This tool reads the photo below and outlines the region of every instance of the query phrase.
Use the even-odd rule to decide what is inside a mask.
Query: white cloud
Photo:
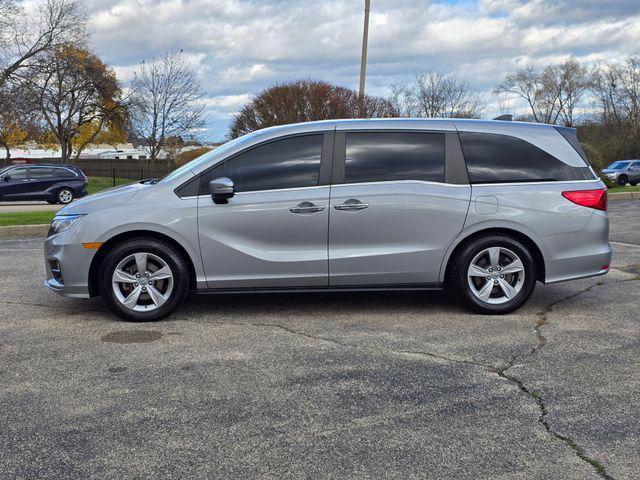
[[[174,48],[181,48],[198,71],[207,92],[207,109],[213,122],[212,137],[223,138],[229,119],[251,95],[272,83],[305,77],[318,78],[357,88],[362,34],[363,2],[354,0],[214,0],[87,0],[94,48],[109,63],[115,67],[121,79],[128,80],[138,63]],[[500,82],[507,72],[530,63],[538,66],[574,55],[580,60],[617,59],[640,52],[640,6],[636,0],[605,2],[598,0],[478,0],[474,1],[376,0],[372,2],[367,87],[370,93],[385,94],[390,84],[409,80],[416,70],[425,69],[456,73],[484,93],[490,104],[487,114],[498,110],[498,102],[490,93],[493,86]]]

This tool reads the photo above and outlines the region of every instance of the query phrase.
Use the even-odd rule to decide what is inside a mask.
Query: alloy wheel
[[[64,204],[68,204],[69,203],[73,200],[73,193],[66,189],[64,189],[59,192],[58,197],[59,201]]]
[[[168,264],[160,257],[151,253],[142,252],[129,255],[119,262],[112,275],[112,287],[115,298],[127,309],[140,312],[148,312],[158,309],[168,301],[173,290],[174,282],[174,275]]]
[[[469,264],[467,275],[468,284],[473,295],[483,302],[491,304],[502,304],[508,302],[516,297],[522,289],[525,277],[525,271],[523,262],[514,252],[506,248],[494,246],[483,250],[476,255]]]

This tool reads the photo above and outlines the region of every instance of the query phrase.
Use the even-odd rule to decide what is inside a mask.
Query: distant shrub
[[[185,151],[179,154],[174,163],[176,167],[181,166],[202,155],[212,150],[212,147],[200,147],[192,150]]]

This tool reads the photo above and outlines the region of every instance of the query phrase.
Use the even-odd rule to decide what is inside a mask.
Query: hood
[[[602,169],[601,172],[606,174],[611,173],[616,173],[620,172],[620,170],[610,169],[608,168],[604,168],[606,169]]]
[[[152,185],[145,185],[138,183],[132,184],[113,188],[96,193],[75,201],[59,210],[58,214],[62,215],[67,214],[87,214],[97,210],[103,209],[122,204],[127,202],[140,191],[152,187]]]

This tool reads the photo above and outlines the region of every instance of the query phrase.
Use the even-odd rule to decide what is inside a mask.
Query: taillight
[[[594,189],[590,190],[566,191],[562,193],[563,196],[572,202],[581,206],[606,211],[607,209],[607,193],[606,189]]]

